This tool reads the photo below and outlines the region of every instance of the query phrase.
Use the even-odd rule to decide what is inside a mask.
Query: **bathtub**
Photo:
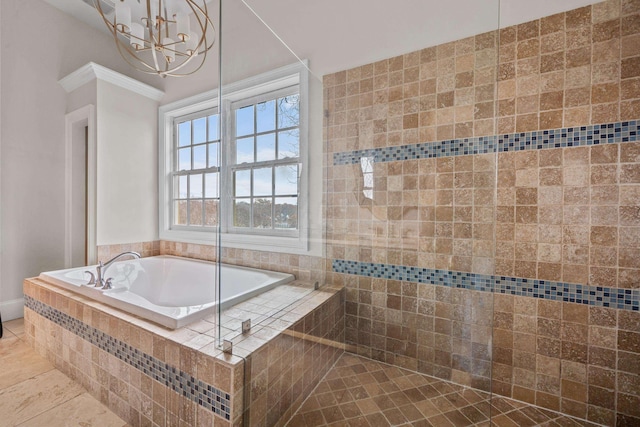
[[[90,271],[95,274],[95,266],[44,272],[39,275],[40,279],[91,298],[113,307],[141,317],[172,329],[180,328],[196,320],[202,319],[215,313],[217,305],[222,310],[294,279],[293,275],[224,264],[220,266],[221,293],[220,304],[217,304],[215,292],[215,275],[217,267],[215,263],[171,256],[158,256],[146,258],[114,262],[106,272],[105,279],[111,277],[113,289],[103,291],[92,286],[86,286],[90,276],[84,271]]]

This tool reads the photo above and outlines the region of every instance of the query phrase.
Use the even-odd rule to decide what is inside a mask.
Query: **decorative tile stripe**
[[[434,269],[371,263],[334,259],[332,263],[333,272],[362,276],[445,286],[480,291],[538,298],[564,302],[570,302],[589,305],[636,311],[640,311],[640,289],[623,289],[566,283],[541,280],[489,275]]]
[[[391,147],[333,153],[333,165],[359,164],[362,158],[369,158],[376,162],[383,162],[444,157],[501,152],[544,149],[579,146],[583,146],[638,141],[638,135],[640,131],[640,120],[584,126],[490,136],[448,140]]]
[[[231,418],[230,395],[166,363],[127,344],[68,315],[29,296],[25,295],[25,306],[42,316],[62,327],[137,369],[147,376],[163,384],[184,397],[228,420]]]

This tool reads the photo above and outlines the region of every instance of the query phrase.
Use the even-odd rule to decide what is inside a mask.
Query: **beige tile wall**
[[[325,76],[327,120],[326,185],[328,260],[336,259],[547,280],[626,289],[640,289],[640,142],[614,144],[350,165],[333,165],[334,153],[436,141],[640,119],[640,3],[636,0],[609,0],[594,5]],[[346,286],[346,341],[360,354],[495,392],[608,425],[640,423],[640,370],[634,360],[640,356],[640,316],[638,312],[502,295],[396,281],[329,273],[329,280]],[[492,369],[494,383],[488,384],[488,363]],[[372,187],[365,175],[372,172]]]
[[[321,257],[262,251],[228,248],[222,248],[222,262],[234,265],[239,265],[280,272],[294,274],[298,280],[324,283],[325,272],[324,259]],[[216,247],[212,245],[195,244],[169,241],[155,241],[140,243],[105,245],[98,247],[98,259],[105,261],[125,251],[137,251],[144,257],[162,255],[173,255],[209,261],[216,261],[218,257]]]

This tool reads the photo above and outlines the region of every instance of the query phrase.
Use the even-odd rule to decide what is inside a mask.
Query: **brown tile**
[[[565,16],[566,21],[565,22],[566,28],[568,29],[581,26],[588,25],[591,23],[591,7],[589,6],[576,9],[567,12]]]
[[[622,59],[621,66],[621,78],[624,79],[640,76],[640,56],[637,57]]]

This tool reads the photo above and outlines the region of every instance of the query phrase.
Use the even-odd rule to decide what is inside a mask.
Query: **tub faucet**
[[[104,263],[101,260],[96,267],[96,281],[95,287],[105,288],[106,284],[104,278],[106,274],[106,270],[110,267],[112,263],[124,256],[128,255],[138,259],[142,257],[139,253],[132,251],[128,251],[119,254],[108,261]]]

